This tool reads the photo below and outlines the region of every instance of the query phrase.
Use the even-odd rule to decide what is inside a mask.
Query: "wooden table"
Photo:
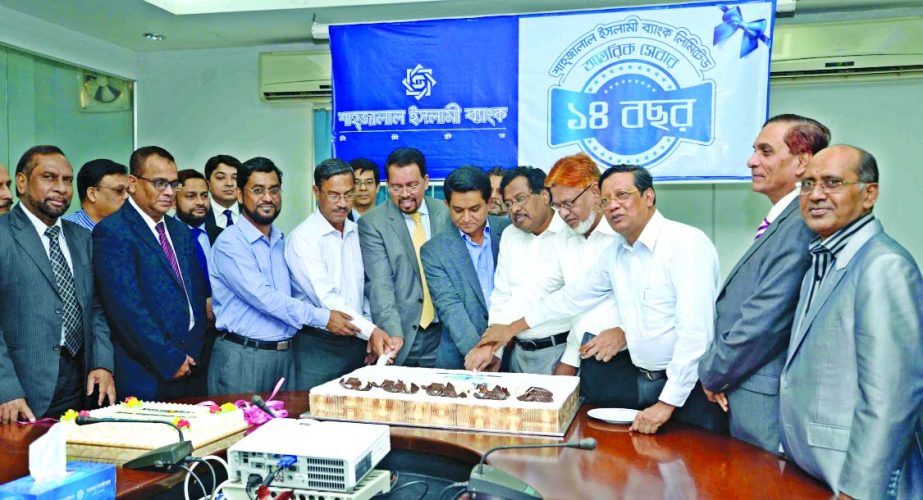
[[[583,406],[566,436],[567,441],[590,437],[597,439],[598,448],[593,451],[557,448],[501,451],[491,455],[489,462],[527,481],[547,498],[645,498],[832,498],[832,493],[821,484],[800,471],[797,467],[749,444],[678,423],[667,423],[657,435],[647,436],[628,432],[628,426],[607,424],[586,417],[587,406]],[[391,427],[392,448],[440,455],[474,465],[489,448],[501,445],[561,442],[553,439],[482,433],[445,431],[402,427]],[[28,474],[28,445],[47,430],[47,425],[21,426],[0,426],[0,484]],[[119,468],[116,473],[119,498],[145,498],[176,484],[183,475],[128,470]],[[282,392],[277,399],[283,400],[291,416],[296,417],[308,409],[308,392]],[[249,395],[232,395],[206,398],[218,402],[249,399]],[[178,402],[194,403],[202,399],[197,399]]]

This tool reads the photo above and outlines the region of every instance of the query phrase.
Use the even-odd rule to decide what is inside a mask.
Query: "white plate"
[[[620,408],[597,408],[591,410],[587,413],[589,417],[614,424],[632,424],[639,410]]]

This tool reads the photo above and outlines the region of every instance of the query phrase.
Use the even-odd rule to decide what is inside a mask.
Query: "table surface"
[[[527,481],[547,498],[736,498],[832,498],[831,492],[792,464],[749,444],[678,423],[667,423],[657,435],[644,435],[628,432],[628,426],[608,424],[590,418],[585,414],[591,407],[584,405],[565,437],[569,440],[593,437],[599,444],[595,451],[559,448],[499,451],[489,456],[490,463]],[[489,448],[504,445],[562,442],[554,439],[484,433],[447,431],[391,426],[392,448],[441,455],[474,465]],[[47,430],[47,425],[0,425],[0,484],[28,474],[28,445]],[[120,469],[116,472],[119,498],[143,498],[176,484],[183,475]],[[276,399],[283,400],[291,416],[297,416],[308,409],[308,392],[281,392]],[[219,402],[249,399],[249,395],[231,395],[207,398]],[[197,399],[179,401],[193,403],[203,399]]]

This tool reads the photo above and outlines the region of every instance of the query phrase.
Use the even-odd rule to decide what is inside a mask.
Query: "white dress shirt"
[[[588,237],[565,228],[554,241],[556,257],[565,285],[578,282],[598,264],[605,251],[617,240],[618,235],[602,216],[600,220]],[[572,320],[573,324],[561,362],[574,367],[579,367],[581,359],[579,352],[584,333],[587,332],[595,336],[603,331],[620,325],[616,301],[614,295],[609,297],[589,310],[576,316]]]
[[[164,225],[166,238],[179,264],[179,257],[176,253],[174,244],[173,244],[169,229],[167,228],[165,219],[162,217],[160,221],[156,222],[145,212],[138,206],[132,197],[128,197],[128,201],[141,217],[151,231],[159,247],[160,244],[159,234],[156,229],[156,225],[161,221]],[[183,289],[189,305],[189,330],[191,331],[195,323],[194,312],[187,292],[184,286]]]
[[[56,220],[52,226],[48,226],[24,206],[20,205],[21,208],[25,213],[37,232],[50,262],[50,239],[45,235],[45,231],[51,227],[57,226],[61,228],[59,233],[58,240],[61,251],[70,270],[73,277],[73,264],[60,218]],[[65,345],[66,341],[65,327],[62,321],[61,334],[61,345]]]
[[[554,240],[561,231],[567,231],[566,224],[555,214],[548,228],[538,236],[511,226],[505,230],[501,239],[494,282],[494,289],[491,295],[489,314],[489,324],[508,324],[521,318],[528,312],[539,306],[543,299],[563,286],[563,279],[557,266],[550,264],[556,261]],[[571,315],[562,315],[551,321],[541,324],[517,334],[517,338],[524,340],[542,338],[571,330]]]
[[[538,325],[548,320],[571,316],[591,308],[614,294],[632,361],[638,367],[653,371],[666,370],[668,380],[658,400],[676,406],[682,406],[698,380],[697,365],[714,335],[714,311],[718,282],[718,259],[714,245],[703,232],[690,226],[666,219],[656,210],[636,242],[630,246],[621,235],[605,256],[579,283],[567,287],[544,300],[525,317],[529,325]]]
[[[356,336],[367,341],[376,326],[370,320],[369,304],[364,295],[364,271],[356,223],[346,219],[342,235],[323,216],[319,210],[315,210],[309,217],[291,232],[286,243],[285,256],[292,279],[293,291],[296,298],[307,299],[313,306],[344,312],[352,317],[351,323],[361,330]]]
[[[800,190],[796,189],[787,194],[772,206],[766,217],[769,224],[773,223],[789,204],[793,199],[797,198]]]
[[[217,226],[223,229],[227,229],[227,217],[224,213],[225,210],[230,210],[232,219],[235,224],[237,223],[240,215],[240,210],[239,205],[236,201],[232,206],[226,208],[217,203],[214,198],[210,197],[210,202],[212,214],[214,215],[215,221]]]

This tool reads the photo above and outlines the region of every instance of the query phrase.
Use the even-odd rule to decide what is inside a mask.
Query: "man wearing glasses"
[[[600,178],[601,194],[600,205],[608,222],[620,236],[586,276],[548,297],[512,324],[491,326],[481,339],[482,345],[502,344],[517,333],[533,326],[575,316],[615,296],[619,321],[625,333],[631,359],[636,368],[637,400],[630,407],[640,410],[630,429],[646,434],[654,433],[671,418],[718,432],[726,431],[726,419],[718,407],[708,402],[698,384],[697,363],[712,338],[714,326],[713,310],[718,276],[718,262],[716,250],[706,235],[698,229],[665,218],[655,207],[656,196],[649,171],[639,166],[618,165],[608,169]]]
[[[350,161],[349,164],[353,169],[355,180],[355,196],[352,202],[353,206],[349,219],[355,223],[359,218],[375,207],[379,191],[380,178],[380,174],[378,166],[375,162],[365,158],[357,158]]]
[[[593,160],[583,152],[558,160],[549,172],[544,185],[552,192],[552,206],[567,225],[568,230],[562,231],[555,241],[555,261],[565,284],[577,282],[596,265],[603,253],[617,238],[617,234],[604,219],[600,206],[599,169]],[[574,317],[567,348],[555,370],[555,374],[576,375],[579,367],[581,382],[581,394],[591,403],[609,406],[621,407],[636,396],[635,371],[626,348],[625,334],[620,325],[614,295],[583,314]]]
[[[81,206],[80,210],[62,218],[73,222],[91,231],[99,221],[117,211],[128,197],[128,170],[125,166],[108,159],[96,159],[85,163],[81,168],[77,177],[77,188]]]
[[[422,153],[414,148],[402,147],[393,151],[386,161],[387,183],[391,201],[361,217],[358,223],[362,258],[367,278],[366,288],[370,303],[372,321],[391,336],[403,339],[403,344],[393,361],[396,365],[434,367],[441,334],[441,324],[436,316],[420,261],[420,247],[433,236],[452,227],[445,204],[425,195],[429,185],[425,159]]]
[[[812,157],[830,142],[830,130],[813,119],[791,114],[783,114],[768,119],[753,144],[753,153],[746,163],[752,174],[752,189],[768,198],[772,206],[753,236],[751,245],[729,274],[717,297],[715,337],[699,364],[699,376],[708,399],[720,405],[729,417],[729,429],[732,436],[775,453],[780,452],[781,434],[778,391],[779,378],[785,358],[801,279],[810,264],[810,257],[805,250],[814,235],[801,218],[795,184]]]
[[[196,256],[191,235],[185,224],[165,214],[173,207],[177,190],[181,187],[174,158],[165,149],[155,146],[138,148],[130,157],[129,200],[117,211],[100,222],[93,231],[94,254],[93,265],[100,295],[112,331],[118,392],[145,400],[166,400],[195,395],[201,384],[197,377],[205,376],[195,367],[202,354],[205,334],[207,283]]]
[[[296,360],[294,385],[288,387],[298,390],[307,390],[343,375],[363,366],[367,352],[374,353],[375,357],[399,350],[402,340],[398,337],[391,337],[368,319],[370,315],[369,306],[364,293],[364,272],[356,223],[348,219],[357,192],[353,169],[350,165],[339,159],[327,159],[318,164],[314,171],[313,191],[319,207],[308,218],[292,231],[285,246],[285,258],[290,271],[295,297],[305,300],[316,307],[342,312],[345,328],[327,329],[306,325],[294,340],[294,355]]]
[[[540,304],[541,300],[561,287],[563,282],[556,266],[550,264],[556,261],[553,239],[567,227],[562,219],[555,216],[549,192],[544,186],[546,175],[542,170],[531,167],[516,167],[506,172],[501,183],[501,192],[514,228],[508,229],[501,240],[489,311],[489,325],[510,323]],[[510,341],[514,341],[510,357],[510,372],[551,374],[566,348],[572,317],[566,316],[517,333],[514,340],[512,335],[495,344],[480,344],[466,354],[465,367],[470,370],[484,370],[496,364],[495,359]]]
[[[923,280],[916,262],[902,246],[887,235],[872,211],[879,194],[877,161],[871,154],[853,146],[833,145],[813,157],[799,183],[801,213],[808,226],[820,236],[809,245],[812,264],[804,276],[784,368],[781,375],[780,402],[784,452],[801,468],[824,482],[842,498],[893,498],[920,499],[923,495],[923,425],[920,408],[923,403]]]

